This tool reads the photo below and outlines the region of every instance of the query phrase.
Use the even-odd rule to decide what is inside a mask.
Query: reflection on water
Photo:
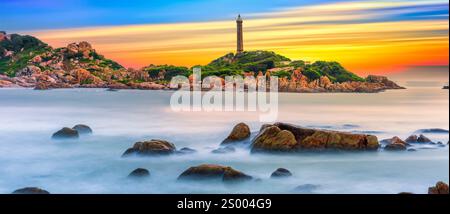
[[[237,122],[248,123],[254,132],[258,131],[261,125],[258,112],[204,112],[178,113],[172,112],[169,106],[171,91],[127,91],[109,92],[102,89],[78,89],[39,91],[24,89],[1,89],[0,96],[0,193],[9,193],[18,188],[29,186],[38,186],[54,193],[290,193],[299,185],[311,184],[320,186],[314,189],[314,193],[396,193],[404,191],[423,193],[438,180],[449,181],[449,146],[436,149],[420,149],[416,152],[402,152],[298,154],[285,156],[275,155],[250,155],[246,149],[238,149],[234,154],[211,154]],[[449,108],[448,90],[428,88],[413,88],[404,90],[373,94],[279,94],[279,120],[309,127],[375,134],[381,139],[397,136],[405,138],[416,130],[430,128],[449,129]],[[229,165],[263,181],[230,186],[219,183],[176,183],[177,176],[188,167],[204,163]],[[199,150],[197,154],[159,158],[120,158],[121,154],[136,141],[155,138],[166,139],[176,144],[178,148],[189,147]],[[52,133],[65,126],[72,126],[79,123],[89,124],[93,129],[95,134],[72,143],[54,142],[50,139]],[[128,180],[126,175],[139,166],[150,170],[151,178],[143,181]],[[269,179],[270,174],[278,167],[288,168],[295,176],[282,181]],[[448,142],[448,133],[427,134],[433,141]]]

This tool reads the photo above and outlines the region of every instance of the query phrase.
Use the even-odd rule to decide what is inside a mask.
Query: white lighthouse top
[[[237,21],[243,21],[243,18],[242,20],[240,13],[237,18]]]

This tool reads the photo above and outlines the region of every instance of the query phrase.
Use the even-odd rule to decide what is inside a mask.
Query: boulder
[[[253,141],[252,144],[252,152],[285,152],[294,151],[297,146],[297,142],[294,135],[289,131],[285,130],[281,130],[279,127],[275,126],[265,128]]]
[[[210,164],[198,165],[200,166],[191,167],[182,173],[178,178],[178,180],[221,180],[225,182],[231,182],[244,181],[252,179],[252,177],[234,169],[230,167],[226,166],[216,165]]]
[[[251,133],[250,134],[250,129],[248,125],[244,123],[238,123],[233,129],[229,135],[222,143],[223,145],[225,144],[229,144],[245,140],[249,138]]]
[[[391,143],[393,144],[389,144],[384,147],[384,150],[389,151],[403,151],[407,149],[405,144],[397,143]]]
[[[231,153],[235,152],[235,148],[234,147],[226,146],[228,147],[223,147],[213,150],[212,153],[217,154],[224,154]]]
[[[128,149],[122,156],[123,157],[124,157],[132,155],[153,156],[162,155],[168,155],[172,154],[176,152],[176,149],[175,145],[169,142],[162,140],[156,140],[155,139],[148,141],[136,142],[133,147]]]
[[[81,124],[77,124],[79,125],[75,125],[72,129],[77,130],[80,135],[92,134],[93,131],[92,130],[89,126]]]
[[[279,168],[271,174],[271,178],[277,178],[288,177],[292,176],[292,173],[288,170],[284,168]]]
[[[128,177],[133,178],[141,178],[150,176],[150,172],[147,169],[139,168],[137,169],[136,169],[129,174]]]
[[[412,135],[410,136],[406,139],[405,140],[406,143],[417,143],[418,138],[417,135]]]
[[[306,128],[284,123],[277,123],[272,126],[267,127],[261,131],[258,135],[252,142],[252,151],[276,151],[287,152],[306,150],[323,150],[327,149],[338,150],[377,150],[379,147],[379,143],[376,136],[361,134],[355,134],[343,132]]]
[[[434,186],[433,187],[429,187],[428,192],[428,194],[449,194],[449,188],[448,184],[445,183],[441,181],[440,182],[436,182],[438,183]]]
[[[52,135],[52,139],[77,139],[79,138],[79,134],[77,130],[66,127],[63,128]]]
[[[399,138],[399,137],[396,136],[390,139],[383,140],[381,141],[382,143],[391,144],[401,144],[407,146],[408,144],[404,141]]]
[[[36,187],[27,187],[25,188],[19,189],[14,191],[14,192],[11,193],[13,194],[51,194],[47,191]]]
[[[428,138],[425,136],[421,134],[418,138],[417,141],[419,143],[431,143],[432,141]]]

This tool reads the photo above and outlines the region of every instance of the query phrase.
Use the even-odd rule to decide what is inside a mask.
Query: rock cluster
[[[441,181],[440,182],[436,182],[438,183],[434,186],[429,188],[428,191],[429,194],[449,194],[449,188],[448,184],[445,183]]]
[[[377,150],[379,146],[379,143],[376,136],[360,134],[355,134],[343,132],[324,130],[306,128],[284,123],[277,123],[271,126],[265,126],[265,128],[261,130],[257,137],[252,142],[252,152],[291,152],[309,150]]]

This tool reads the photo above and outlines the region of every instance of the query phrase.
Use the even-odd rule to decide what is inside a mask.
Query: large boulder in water
[[[25,188],[19,189],[14,191],[14,192],[11,193],[13,194],[51,194],[47,191],[36,187],[27,187]]]
[[[429,188],[428,190],[428,194],[449,194],[449,188],[448,184],[445,183],[441,181],[440,182],[436,182],[438,183],[434,186]]]
[[[238,123],[233,129],[229,135],[222,143],[223,145],[225,144],[229,144],[245,140],[249,138],[251,133],[250,134],[250,129],[248,125],[244,123]]]
[[[221,180],[225,182],[229,182],[244,181],[252,179],[252,177],[234,169],[230,167],[226,166],[217,165],[209,164],[205,164],[199,166],[191,167],[182,173],[178,178],[178,180]]]
[[[79,138],[79,134],[77,130],[66,127],[63,128],[52,135],[52,139],[62,140],[67,139],[77,139]]]
[[[92,134],[93,131],[92,130],[89,126],[81,124],[77,124],[79,125],[75,125],[72,129],[77,130],[80,135],[83,135]]]
[[[175,145],[169,142],[162,140],[156,140],[155,139],[148,141],[136,142],[133,147],[128,149],[123,155],[122,157],[124,157],[132,155],[155,156],[160,155],[168,155],[172,154],[176,152],[176,148]]]
[[[335,150],[377,150],[379,147],[379,143],[376,136],[361,134],[355,134],[344,132],[314,129],[302,127],[284,123],[277,123],[272,126],[267,127],[261,131],[252,143],[252,151],[255,152],[261,151],[266,152],[286,152],[306,150],[324,150],[328,149]]]
[[[279,178],[288,177],[292,176],[292,173],[288,170],[284,168],[279,168],[271,174],[271,178]]]
[[[141,178],[148,177],[150,176],[150,172],[147,169],[139,168],[131,172],[128,176],[130,178]]]

